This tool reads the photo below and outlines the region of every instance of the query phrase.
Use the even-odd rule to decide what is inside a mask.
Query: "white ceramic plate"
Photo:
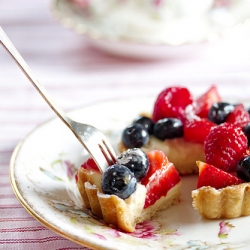
[[[41,125],[27,136],[16,148],[11,159],[11,182],[14,191],[23,206],[40,222],[58,234],[82,245],[96,249],[139,249],[143,250],[152,249],[224,249],[247,248],[250,243],[250,216],[248,217],[226,220],[205,220],[191,207],[191,191],[196,185],[196,176],[182,177],[182,194],[180,203],[160,213],[151,220],[138,225],[135,233],[125,233],[107,226],[100,220],[91,217],[87,211],[81,209],[74,178],[74,172],[87,157],[83,152],[83,148],[66,126],[57,118]],[[120,138],[121,132],[137,115],[143,111],[151,112],[152,99],[145,98],[140,100],[136,99],[124,101],[113,101],[90,106],[70,113],[71,117],[83,122],[92,124],[104,132],[108,137],[115,148]]]
[[[52,9],[53,17],[65,27],[72,29],[79,34],[83,34],[94,47],[111,54],[126,57],[144,59],[159,59],[179,55],[183,56],[187,53],[193,53],[192,49],[204,49],[204,42],[215,41],[231,32],[232,28],[237,28],[237,24],[249,24],[250,12],[250,1],[248,0],[238,2],[232,0],[232,6],[228,11],[220,10],[214,8],[203,17],[193,18],[184,18],[181,22],[175,18],[170,19],[165,26],[160,23],[156,26],[163,26],[161,31],[154,34],[154,29],[150,30],[140,31],[145,25],[141,23],[137,28],[131,24],[131,29],[121,29],[128,23],[124,23],[120,20],[107,19],[107,18],[102,19],[97,16],[86,14],[69,0],[54,0],[52,4]]]

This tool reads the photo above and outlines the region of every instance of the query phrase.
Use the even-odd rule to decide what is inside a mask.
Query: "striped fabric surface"
[[[190,52],[185,55],[180,53],[173,57],[158,61],[133,60],[110,56],[94,49],[83,37],[65,29],[53,19],[50,10],[50,0],[24,0],[20,1],[10,0],[8,1],[0,1],[0,24],[40,81],[60,105],[63,109],[67,111],[102,101],[113,99],[119,99],[134,98],[152,95],[156,96],[164,87],[172,85],[180,85],[187,86],[195,96],[208,89],[210,85],[216,84],[220,92],[227,99],[250,101],[250,96],[250,31],[247,34],[240,32],[214,44],[205,44],[203,49],[196,50],[195,44]],[[55,116],[54,114],[19,69],[4,49],[0,46],[0,249],[58,249],[87,249],[58,235],[35,220],[22,206],[16,198],[11,187],[9,177],[9,164],[12,153],[17,143],[39,124]]]

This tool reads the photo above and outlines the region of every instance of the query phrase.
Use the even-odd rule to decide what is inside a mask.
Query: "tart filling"
[[[205,160],[204,149],[203,144],[188,141],[183,138],[165,139],[164,141],[160,140],[153,136],[150,136],[147,144],[141,147],[142,151],[148,152],[152,150],[152,149],[161,150],[168,156],[169,161],[173,162],[178,172],[183,175],[188,174],[198,174],[198,169],[195,163],[198,160],[203,161]],[[120,152],[126,151],[128,148],[120,141],[118,148]]]

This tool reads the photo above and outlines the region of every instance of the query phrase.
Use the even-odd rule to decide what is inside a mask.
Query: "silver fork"
[[[111,145],[105,136],[99,130],[92,126],[75,121],[68,117],[65,113],[51,98],[48,94],[44,87],[39,82],[34,75],[22,57],[16,49],[5,33],[0,26],[0,41],[3,46],[8,52],[12,57],[32,84],[56,114],[68,127],[92,157],[94,159],[100,170],[102,172],[110,165],[114,164],[116,156],[115,152]]]

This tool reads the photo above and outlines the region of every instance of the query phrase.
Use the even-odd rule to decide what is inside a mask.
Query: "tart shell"
[[[199,212],[202,217],[209,219],[219,219],[223,218],[227,219],[250,215],[250,183],[243,183],[238,185],[234,185],[219,189],[218,190],[209,186],[202,187],[196,190],[192,190],[192,196],[193,200],[192,204],[194,208]]]

